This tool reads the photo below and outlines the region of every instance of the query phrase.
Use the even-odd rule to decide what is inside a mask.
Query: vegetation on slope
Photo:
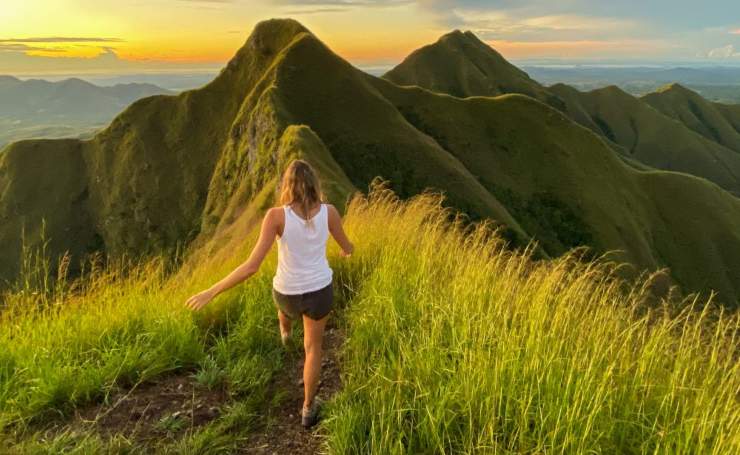
[[[558,108],[562,107],[562,102],[524,72],[504,59],[499,53],[481,41],[470,31],[463,32],[456,30],[441,37],[436,43],[422,47],[411,54],[401,63],[382,77],[399,85],[414,85],[458,97],[481,96],[495,96],[510,93],[522,93]]]
[[[336,272],[338,290],[349,299],[336,312],[348,334],[342,361],[344,391],[327,406],[322,430],[330,453],[593,452],[628,453],[735,453],[739,448],[740,408],[735,397],[740,381],[736,352],[740,320],[737,315],[698,303],[656,302],[649,288],[661,285],[654,277],[632,286],[615,277],[611,265],[581,261],[571,254],[554,261],[532,262],[527,254],[514,253],[485,225],[472,230],[450,223],[450,214],[433,194],[402,203],[384,189],[377,189],[366,198],[356,198],[348,208],[344,224],[359,248],[350,260],[340,260],[336,246],[330,244],[330,261]],[[202,314],[193,316],[179,304],[189,294],[225,273],[245,256],[255,237],[253,233],[215,253],[194,252],[179,273],[170,276],[160,261],[126,270],[112,266],[95,271],[71,287],[5,294],[0,331],[0,419],[5,449],[23,453],[66,451],[88,452],[157,450],[162,452],[213,453],[237,449],[249,433],[260,426],[271,401],[264,391],[282,366],[277,325],[269,294],[274,263],[272,254],[254,279],[220,297]],[[224,388],[232,399],[230,410],[206,427],[185,431],[181,440],[142,445],[125,438],[98,434],[94,428],[85,433],[40,431],[47,422],[63,423],[73,409],[91,401],[101,401],[117,388],[129,389],[144,380],[157,381],[165,372],[196,375],[204,386]]]
[[[367,273],[353,279],[357,292],[347,309],[348,339],[344,363],[345,389],[332,406],[332,417],[327,423],[331,453],[602,453],[732,453],[739,448],[738,427],[740,411],[736,397],[740,376],[736,358],[738,315],[645,306],[653,280],[626,290],[607,264],[582,263],[571,255],[549,262],[532,263],[527,256],[508,253],[501,242],[482,227],[466,235],[447,226],[437,198],[427,196],[402,205],[386,193],[374,193],[369,199],[356,201],[349,211],[347,225],[351,233],[361,233],[364,248],[355,263],[364,263]]]
[[[0,247],[5,253],[0,261],[0,279],[12,279],[18,272],[22,226],[28,233],[37,234],[44,218],[47,222],[50,255],[58,256],[68,251],[74,256],[73,265],[77,265],[88,251],[99,250],[113,255],[155,253],[176,248],[191,241],[203,229],[213,229],[203,215],[214,170],[221,159],[228,159],[231,155],[221,152],[229,138],[243,127],[233,122],[244,100],[273,62],[274,47],[282,46],[304,28],[295,22],[287,21],[278,26],[267,22],[257,28],[246,44],[214,81],[201,89],[185,92],[177,96],[158,96],[142,99],[130,106],[104,130],[88,141],[24,141],[12,144],[0,157],[0,217],[4,222],[0,228]],[[84,220],[86,232],[72,235],[67,232],[70,223],[77,218]],[[39,235],[27,235],[27,242],[38,245]],[[65,161],[74,154],[76,166],[73,171]],[[40,180],[44,182],[44,197],[35,186]]]
[[[711,141],[659,112],[643,101],[628,94],[615,86],[608,87],[587,92],[580,92],[568,86],[559,84],[549,88],[564,99],[569,108],[575,107],[582,112],[586,112],[607,138],[624,147],[629,157],[654,168],[682,172],[702,177],[717,184],[736,195],[740,195],[740,155],[732,150],[716,142]]]
[[[574,247],[588,245],[597,252],[622,251],[613,258],[651,270],[668,266],[674,278],[687,289],[711,288],[719,291],[730,302],[737,300],[740,275],[735,271],[740,265],[734,255],[738,254],[740,221],[736,214],[740,208],[740,201],[704,180],[682,174],[652,171],[639,171],[623,163],[599,138],[576,125],[558,112],[524,96],[510,95],[494,98],[457,99],[412,88],[401,88],[377,79],[377,87],[419,129],[426,132],[476,174],[478,181],[504,204],[524,229],[542,244],[551,255],[559,255]],[[706,273],[696,268],[697,263],[712,264]],[[454,124],[447,121],[450,116],[458,120]]]
[[[333,53],[322,42],[294,20],[276,20],[260,23],[243,47],[209,86],[175,96],[158,96],[137,101],[91,141],[28,141],[14,144],[0,158],[0,220],[0,246],[10,254],[0,259],[0,276],[7,278],[17,272],[23,225],[30,245],[38,241],[44,216],[52,256],[69,250],[76,259],[93,250],[102,250],[113,256],[155,254],[195,241],[206,244],[215,233],[228,229],[251,202],[270,186],[293,148],[312,158],[336,179],[329,196],[340,207],[354,188],[364,188],[378,175],[390,180],[394,190],[404,199],[430,188],[444,191],[450,205],[465,212],[472,220],[491,219],[505,226],[504,236],[515,246],[525,247],[534,238],[547,255],[559,255],[576,246],[589,246],[598,254],[615,249],[623,252],[617,258],[647,269],[666,267],[686,291],[717,290],[730,305],[737,300],[740,277],[740,207],[736,198],[699,179],[671,173],[637,172],[620,161],[604,142],[548,106],[524,96],[454,98],[417,88],[402,88],[386,80],[366,75]],[[56,197],[37,197],[34,181],[45,181],[44,191]],[[682,199],[691,203],[691,211],[675,203]],[[48,159],[42,166],[34,163],[40,154]],[[690,162],[697,154],[676,153]],[[691,140],[705,140],[686,129]],[[23,175],[31,173],[37,178],[28,181]],[[644,106],[673,125],[672,121]],[[63,157],[70,163],[56,164]]]
[[[57,280],[50,284],[42,280],[44,258],[31,255],[27,274],[15,290],[3,295],[0,310],[0,416],[0,452],[28,453],[70,451],[84,453],[134,451],[217,453],[231,453],[255,424],[257,412],[269,402],[268,385],[282,364],[280,340],[275,335],[275,314],[269,303],[274,256],[267,260],[261,273],[246,286],[228,293],[195,318],[181,304],[187,296],[223,276],[244,259],[257,236],[243,233],[236,244],[230,243],[217,254],[203,250],[175,273],[169,258],[156,258],[144,263],[125,261],[90,264],[85,275],[74,281]],[[210,426],[188,430],[180,441],[164,439],[153,445],[138,446],[137,440],[114,434],[111,438],[94,429],[72,427],[72,412],[95,402],[111,409],[118,404],[110,400],[119,391],[131,391],[148,382],[159,381],[171,374],[193,375],[201,388],[222,389],[230,401]],[[243,213],[250,218],[254,208]]]
[[[642,97],[643,100],[662,113],[682,123],[692,130],[711,140],[740,153],[740,108],[711,102],[705,99],[697,93],[690,90],[678,84],[670,84],[655,92]]]
[[[727,124],[722,138],[707,135],[703,138],[691,131],[696,125],[684,126],[672,121],[670,113],[655,111],[646,103],[613,86],[584,93],[561,83],[548,88],[542,86],[506,60],[497,52],[469,32],[462,33],[458,31],[441,37],[436,43],[423,47],[409,55],[406,59],[382,77],[399,85],[414,85],[456,97],[487,96],[515,93],[527,95],[544,102],[566,113],[571,119],[607,139],[607,143],[617,152],[625,155],[625,162],[639,168],[638,162],[656,169],[684,172],[705,178],[736,194],[740,194],[740,158],[733,152],[734,140],[728,140],[739,133]],[[740,120],[735,117],[736,126]]]

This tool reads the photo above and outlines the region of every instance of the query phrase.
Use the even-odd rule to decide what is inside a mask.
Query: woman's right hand
[[[215,296],[213,292],[209,289],[192,296],[185,302],[185,306],[194,311],[198,311],[199,310],[210,302]]]

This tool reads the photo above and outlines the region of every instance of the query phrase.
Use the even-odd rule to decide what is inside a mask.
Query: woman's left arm
[[[209,288],[189,298],[184,304],[192,310],[199,310],[207,304],[218,295],[244,281],[256,273],[271,247],[278,233],[279,221],[275,209],[270,209],[265,216],[261,228],[259,238],[248,259],[240,265],[224,278]]]

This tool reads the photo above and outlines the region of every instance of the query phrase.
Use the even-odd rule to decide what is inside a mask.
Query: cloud
[[[670,48],[670,44],[660,41],[628,40],[583,40],[561,41],[526,41],[488,40],[487,43],[507,57],[513,59],[537,59],[541,58],[567,60],[572,59],[586,59],[607,60],[611,58],[643,58]]]
[[[82,37],[32,37],[30,38],[20,38],[0,39],[0,43],[83,43],[81,42],[91,43],[124,42],[124,40],[119,38]]]
[[[345,12],[349,10],[347,8],[333,7],[326,7],[322,8],[300,9],[292,10],[288,10],[284,11],[284,14],[291,15],[307,15],[311,14],[334,13]]]
[[[271,0],[271,3],[279,5],[298,6],[333,6],[356,7],[381,6],[389,6],[413,3],[413,0]]]
[[[8,54],[15,53],[30,56],[42,56],[46,54],[50,57],[63,57],[68,58],[73,55],[64,55],[79,53],[80,49],[85,49],[86,59],[97,55],[111,53],[114,49],[108,44],[124,42],[124,40],[119,38],[93,37],[79,37],[50,36],[46,37],[11,38],[0,39],[0,52],[7,58]]]
[[[58,48],[53,48],[33,46],[29,46],[25,44],[12,42],[8,42],[0,41],[0,52],[14,52],[23,53],[36,51],[51,52],[64,52],[64,49]]]
[[[332,13],[339,13],[346,12],[361,8],[384,8],[404,5],[413,4],[415,0],[267,0],[267,2],[281,8],[281,13],[286,15],[295,16]]]
[[[500,39],[520,41],[566,41],[623,39],[632,38],[640,28],[638,21],[607,17],[598,17],[573,14],[540,15],[521,17],[506,11],[464,10],[453,10],[457,23],[456,27],[467,27],[485,39]]]
[[[526,18],[521,22],[526,26],[551,31],[577,31],[582,32],[587,31],[591,32],[596,31],[624,31],[636,27],[635,21],[631,20],[607,17],[599,17],[570,14],[562,14],[558,15],[541,16]]]
[[[4,73],[9,74],[35,76],[52,74],[57,75],[104,74],[142,73],[149,72],[165,72],[217,70],[212,63],[175,62],[151,60],[130,60],[119,57],[115,49],[108,47],[102,47],[100,53],[94,56],[87,57],[69,56],[63,54],[57,55],[36,55],[23,52],[0,52],[0,64]],[[1,48],[11,44],[2,44]]]
[[[740,58],[740,52],[732,44],[728,44],[728,45],[712,49],[705,56],[712,59],[725,59]]]
[[[346,11],[355,8],[382,7],[391,7],[415,3],[413,0],[268,0],[269,3],[279,6],[288,7],[294,9],[285,11],[286,14],[303,14],[330,13]]]
[[[729,31],[730,34],[736,35],[740,35],[740,28],[736,29],[734,29]]]

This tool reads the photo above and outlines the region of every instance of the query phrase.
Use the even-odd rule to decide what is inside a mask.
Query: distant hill
[[[672,66],[658,67],[603,65],[574,65],[572,66],[525,64],[521,67],[534,79],[546,86],[558,83],[565,83],[585,92],[611,85],[616,85],[634,96],[641,96],[653,92],[668,84],[678,83],[698,93],[706,99],[717,102],[736,104],[740,103],[740,66],[690,67]]]
[[[708,101],[697,93],[679,84],[673,83],[653,93],[646,95],[642,99],[660,112],[674,119],[679,121],[692,130],[711,140],[740,153],[740,105],[727,105]]]
[[[566,112],[575,119],[585,114],[587,121],[586,125],[593,129],[592,125],[596,125],[596,130],[612,141],[622,146],[629,157],[654,168],[688,173],[711,180],[736,195],[740,195],[740,155],[721,144],[702,136],[658,111],[645,102],[628,94],[615,86],[608,87],[587,92],[581,92],[561,83],[551,87],[550,90],[566,102],[567,107]]]
[[[674,280],[687,291],[717,290],[725,302],[736,302],[740,294],[740,200],[707,180],[684,174],[651,170],[643,172],[625,164],[602,138],[547,105],[524,95],[458,98],[415,87],[405,87],[361,72],[332,52],[303,26],[293,20],[273,20],[260,23],[240,50],[215,79],[205,87],[175,96],[152,96],[135,102],[91,140],[35,140],[12,143],[0,159],[0,276],[10,279],[17,273],[21,230],[24,225],[30,242],[37,242],[43,218],[53,255],[69,249],[77,257],[98,249],[113,255],[144,254],[211,237],[238,219],[250,203],[269,204],[278,174],[288,160],[301,155],[320,168],[330,200],[342,207],[348,193],[365,188],[379,174],[404,198],[431,188],[444,191],[451,205],[468,213],[473,219],[492,218],[505,226],[503,234],[516,245],[525,245],[534,237],[547,255],[556,256],[577,245],[590,245],[596,253],[618,250],[616,259],[633,263],[639,270],[669,267]]]
[[[559,84],[546,88],[504,59],[500,54],[468,32],[462,33],[458,31],[444,36],[435,43],[418,49],[383,77],[392,82],[403,85],[415,85],[431,90],[459,97],[478,96],[493,96],[505,93],[525,94],[557,108],[577,122],[605,138],[613,149],[624,156],[625,161],[639,168],[638,163],[658,169],[688,173],[705,178],[740,196],[740,156],[720,143],[703,137],[650,107],[649,105],[616,87],[612,86],[587,92],[581,92],[567,85]]]
[[[0,76],[0,148],[12,140],[43,137],[73,137],[88,134],[90,130],[104,126],[127,106],[137,99],[157,94],[168,94],[172,92],[150,84],[120,84],[109,87],[101,87],[79,79],[67,79],[56,83],[37,79],[22,80],[9,76]]]

